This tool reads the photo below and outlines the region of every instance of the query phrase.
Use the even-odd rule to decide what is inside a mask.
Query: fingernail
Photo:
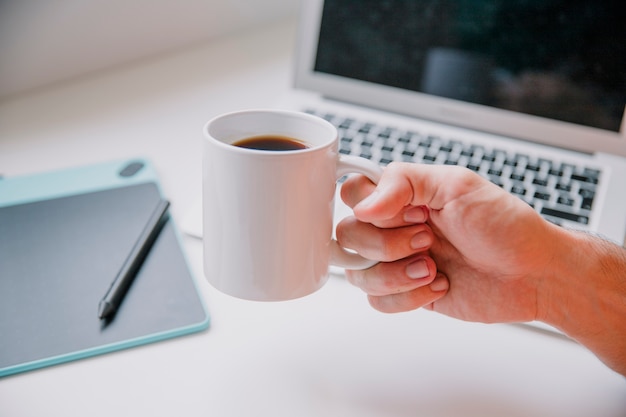
[[[423,231],[418,233],[411,238],[410,244],[413,249],[420,249],[425,248],[429,246],[431,242],[431,238],[429,233]]]
[[[430,285],[431,290],[435,292],[446,291],[449,287],[449,282],[447,278],[446,277],[439,275]]]
[[[409,223],[422,223],[426,221],[427,217],[425,211],[423,207],[419,206],[420,207],[413,207],[407,210],[404,214],[404,220]]]
[[[424,278],[429,275],[429,271],[427,263],[424,259],[420,259],[416,261],[409,264],[406,268],[406,273],[409,278],[416,279]]]

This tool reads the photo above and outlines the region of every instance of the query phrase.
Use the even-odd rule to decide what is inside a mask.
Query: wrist
[[[565,230],[550,224],[551,234],[544,240],[551,245],[550,261],[545,271],[537,271],[541,274],[537,278],[537,320],[544,322],[564,331],[568,326],[569,310],[573,308],[580,309],[580,306],[574,307],[580,304],[580,295],[588,290],[583,288],[588,286],[583,277],[588,276],[593,267],[588,263],[593,263],[594,259],[589,250],[583,250],[587,245],[586,236],[582,234]]]
[[[626,251],[620,247],[597,237],[580,232],[574,232],[554,227],[554,242],[558,242],[549,269],[540,281],[537,292],[538,300],[538,319],[559,329],[591,350],[602,360],[620,373],[626,373]]]

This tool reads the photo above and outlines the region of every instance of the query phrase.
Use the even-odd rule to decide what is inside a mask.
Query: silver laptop
[[[315,113],[337,125],[341,136],[340,152],[371,158],[384,165],[394,160],[467,166],[521,198],[549,220],[565,227],[591,231],[623,245],[626,232],[626,25],[626,12],[616,3],[594,1],[562,2],[558,7],[549,2],[514,2],[503,0],[477,2],[458,0],[302,0],[295,63],[294,88],[280,106]],[[199,207],[183,228],[192,235],[201,235]],[[349,213],[340,206],[337,219]]]
[[[474,170],[530,204],[547,219],[565,227],[592,231],[623,245],[626,229],[626,45],[626,13],[621,7],[591,0],[584,2],[564,2],[557,8],[550,2],[432,0],[304,0],[301,9],[295,64],[295,90],[283,105],[323,116],[338,127],[342,138],[339,152],[365,156],[384,165],[394,160],[462,165]]]

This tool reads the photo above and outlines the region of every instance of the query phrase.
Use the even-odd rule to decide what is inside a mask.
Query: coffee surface
[[[289,151],[305,149],[309,147],[307,144],[297,139],[285,136],[269,135],[257,136],[239,140],[233,143],[234,146],[251,149],[273,151]]]

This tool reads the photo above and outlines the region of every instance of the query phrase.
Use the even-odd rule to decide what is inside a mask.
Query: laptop
[[[302,0],[295,63],[295,88],[282,105],[322,116],[337,126],[341,135],[340,152],[368,157],[384,165],[394,160],[461,165],[476,171],[532,205],[545,218],[564,227],[590,231],[623,245],[626,234],[626,46],[626,13],[623,8],[598,1],[558,2],[514,2],[503,0],[476,2],[457,0]]]
[[[535,2],[440,0],[303,0],[301,4],[295,60],[294,88],[277,106],[318,114],[337,126],[341,137],[340,153],[364,156],[384,165],[395,160],[419,163],[464,165],[529,203],[545,218],[564,227],[589,231],[623,245],[626,234],[626,43],[626,13],[620,6],[592,0],[572,2]],[[188,233],[201,237],[200,208],[182,226]],[[336,220],[350,214],[346,207],[338,204]]]

